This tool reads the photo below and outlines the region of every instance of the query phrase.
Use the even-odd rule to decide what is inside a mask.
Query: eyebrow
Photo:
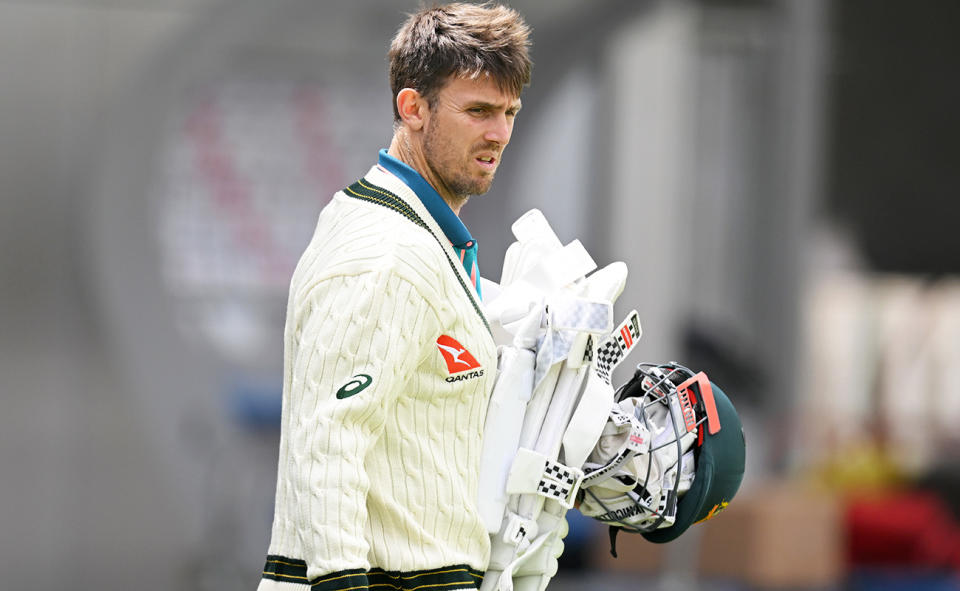
[[[473,107],[481,107],[487,109],[498,109],[502,107],[503,103],[492,103],[480,100],[470,101],[469,104]],[[522,107],[522,102],[518,99],[516,102],[506,105],[505,110],[518,112]]]

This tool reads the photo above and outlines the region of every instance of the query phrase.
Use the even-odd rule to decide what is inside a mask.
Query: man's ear
[[[417,131],[423,128],[428,114],[429,108],[426,100],[417,90],[410,88],[403,88],[398,94],[396,99],[398,111],[401,119],[411,130]]]

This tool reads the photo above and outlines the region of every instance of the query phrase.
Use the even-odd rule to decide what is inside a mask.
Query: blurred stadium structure
[[[515,1],[534,28],[534,78],[507,158],[491,193],[474,199],[463,215],[480,242],[482,273],[496,280],[512,221],[530,207],[541,207],[564,241],[579,237],[598,261],[625,260],[633,273],[621,303],[640,310],[646,334],[634,361],[677,359],[706,370],[725,387],[744,416],[750,452],[741,508],[668,546],[633,545],[614,566],[604,558],[606,538],[578,520],[562,574],[551,588],[634,589],[638,579],[652,588],[934,588],[960,569],[960,534],[944,533],[955,554],[905,562],[894,578],[874,579],[849,557],[856,491],[902,493],[905,482],[941,492],[957,482],[955,426],[960,415],[960,335],[959,239],[949,231],[958,214],[956,72],[936,61],[960,50],[946,23],[957,23],[958,9],[947,2],[879,8],[867,2],[819,0]],[[55,0],[0,0],[0,185],[4,194],[0,231],[0,378],[3,386],[0,575],[10,589],[253,589],[266,551],[275,473],[283,316],[289,275],[329,195],[362,174],[389,139],[391,119],[384,58],[390,35],[414,1],[274,2]],[[815,566],[798,566],[743,555],[762,547],[803,553]],[[905,568],[928,567],[922,583]],[[777,520],[801,513],[808,522]]]

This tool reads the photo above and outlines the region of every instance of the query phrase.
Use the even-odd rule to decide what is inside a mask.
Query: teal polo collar
[[[388,154],[386,149],[381,149],[379,153],[379,164],[393,174],[403,180],[405,184],[413,190],[438,224],[450,242],[455,246],[462,249],[474,247],[476,242],[466,227],[434,188],[413,168]]]
[[[388,154],[386,149],[380,149],[378,165],[402,180],[419,198],[451,243],[463,266],[471,280],[478,295],[482,298],[477,257],[478,248],[477,243],[459,218],[431,185],[413,168]]]

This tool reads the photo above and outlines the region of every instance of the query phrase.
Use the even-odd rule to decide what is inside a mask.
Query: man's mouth
[[[476,160],[482,167],[492,169],[496,167],[497,162],[497,158],[491,155],[484,155],[476,157]]]

